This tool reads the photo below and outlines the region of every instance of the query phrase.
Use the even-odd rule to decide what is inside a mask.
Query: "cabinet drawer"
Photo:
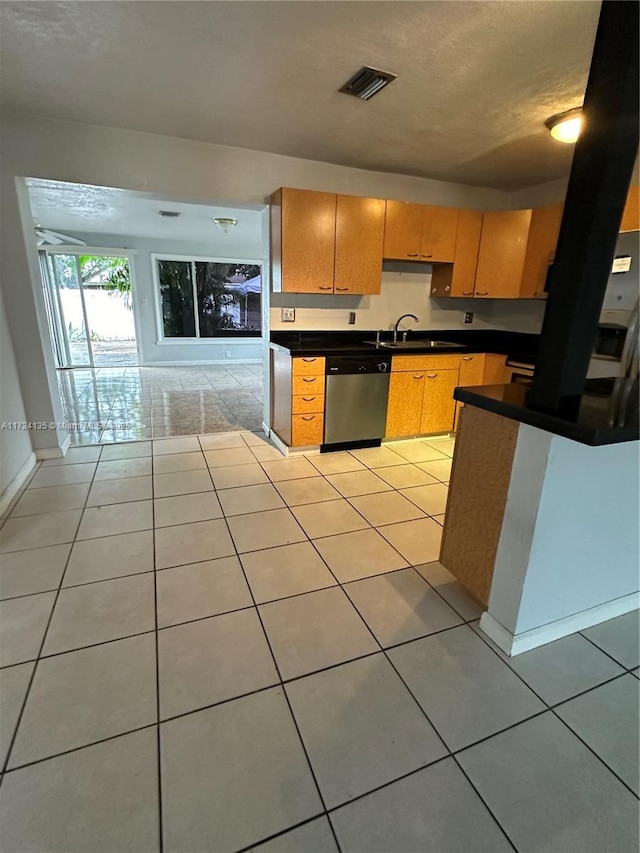
[[[313,414],[296,414],[292,415],[292,446],[310,446],[323,444],[323,434],[324,416],[320,413]]]
[[[313,395],[324,394],[324,390],[325,378],[323,373],[322,375],[302,376],[292,376],[292,396],[300,395],[309,396]]]
[[[294,376],[325,375],[325,357],[297,357],[293,359],[292,372]]]
[[[324,413],[324,394],[310,395],[294,395],[292,398],[292,414]]]
[[[435,369],[459,369],[461,358],[459,355],[412,355],[410,356],[393,356],[392,361],[392,372],[399,371]]]

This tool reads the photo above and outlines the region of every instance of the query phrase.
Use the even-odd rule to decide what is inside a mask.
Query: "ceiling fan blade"
[[[86,241],[81,239],[45,228],[36,228],[35,231],[37,236],[50,245],[77,245],[81,246],[86,245]]]

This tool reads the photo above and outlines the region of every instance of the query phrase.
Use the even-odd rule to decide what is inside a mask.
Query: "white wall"
[[[489,603],[489,614],[512,634],[518,635],[636,594],[639,589],[639,544],[638,540],[640,443],[636,441],[593,448],[525,425],[520,425],[502,532],[497,555]]]
[[[544,302],[446,298],[435,299],[430,297],[431,266],[423,264],[391,264],[387,262],[382,275],[381,295],[359,296],[272,293],[270,319],[272,330],[300,331],[317,329],[336,330],[360,330],[391,329],[401,314],[412,313],[419,317],[419,324],[407,319],[401,328],[444,329],[486,329],[491,328],[534,333],[539,333],[544,312]],[[296,319],[294,323],[281,321],[281,307],[295,307]],[[474,313],[473,324],[464,324],[464,314],[469,311]],[[354,326],[348,323],[350,311],[357,313]],[[399,269],[403,266],[413,271],[400,273],[389,268]]]
[[[207,201],[214,203],[265,203],[272,192],[282,186],[287,186],[401,200],[484,209],[504,209],[510,207],[509,194],[501,191],[347,167],[256,151],[101,126],[5,114],[0,130],[3,137],[3,168],[18,176],[43,178],[154,192],[166,198]]]
[[[0,506],[3,506],[3,495],[16,476],[33,456],[31,440],[29,431],[2,428],[3,424],[12,421],[27,421],[15,360],[13,347],[5,312],[3,296],[0,289]]]
[[[156,298],[152,254],[184,255],[191,257],[218,257],[235,258],[262,263],[262,247],[260,241],[239,247],[235,244],[226,245],[223,240],[225,236],[221,231],[219,238],[212,227],[212,242],[197,242],[75,232],[71,236],[77,236],[86,241],[88,246],[129,249],[138,252],[132,259],[135,280],[134,305],[140,337],[138,343],[142,364],[218,361],[228,362],[233,361],[260,360],[262,356],[261,337],[208,339],[196,342],[159,342],[156,318]],[[226,358],[226,352],[232,352],[231,358]]]
[[[3,170],[0,176],[0,201],[2,226],[0,230],[0,277],[2,281],[5,308],[13,342],[16,364],[27,420],[32,421],[62,424],[63,418],[48,327],[34,235],[30,227],[31,221],[29,202],[23,180],[15,180],[10,171]],[[59,449],[65,442],[69,434],[62,426],[49,430],[32,431],[31,440],[35,451]],[[9,410],[7,417],[12,420],[16,419]],[[6,164],[3,157],[0,166]]]

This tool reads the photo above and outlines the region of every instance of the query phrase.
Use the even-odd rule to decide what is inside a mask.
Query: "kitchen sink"
[[[429,349],[452,348],[464,348],[464,344],[435,340],[428,340],[412,339],[405,341],[381,341],[379,344],[375,341],[365,341],[364,343],[391,349]]]

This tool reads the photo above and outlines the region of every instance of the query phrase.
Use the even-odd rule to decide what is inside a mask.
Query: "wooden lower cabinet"
[[[482,385],[484,381],[486,354],[482,353],[461,356],[459,379],[458,385],[463,387],[467,386]]]
[[[325,394],[325,357],[299,357],[291,358],[290,354],[276,349],[271,351],[271,375],[272,383],[271,406],[271,424],[273,430],[286,446],[293,447],[307,447],[321,445],[323,441]]]
[[[416,435],[420,433],[420,428],[426,371],[421,370],[391,373],[389,391],[386,430],[386,437],[400,437]]]
[[[504,384],[510,381],[509,376],[510,372],[506,367],[506,356],[492,353],[487,353],[485,357],[485,364],[483,380],[481,384],[487,385],[500,384]]]
[[[292,395],[292,414],[297,415],[319,413],[324,412],[324,394],[305,394],[303,395]]]
[[[450,432],[453,428],[455,409],[454,390],[459,384],[459,370],[446,369],[435,371],[427,371],[425,376],[423,401],[419,432],[423,434],[433,433]]]
[[[292,446],[304,447],[322,444],[323,440],[324,414],[320,412],[307,414],[292,414]]]

